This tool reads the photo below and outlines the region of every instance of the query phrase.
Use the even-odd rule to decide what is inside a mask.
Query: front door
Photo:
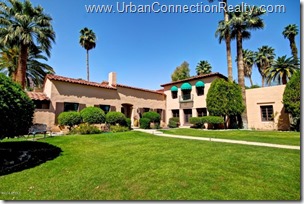
[[[184,125],[190,125],[190,119],[192,116],[192,109],[184,109]]]

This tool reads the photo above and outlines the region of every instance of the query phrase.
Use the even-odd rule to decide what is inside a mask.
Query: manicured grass
[[[223,130],[219,131],[215,130],[188,129],[184,128],[176,128],[178,129],[162,130],[161,131],[167,134],[179,135],[192,136],[201,137],[216,138],[227,139],[240,140],[258,142],[278,144],[291,145],[300,146],[300,132],[290,132],[268,131],[260,131],[238,130]]]
[[[200,141],[165,138],[138,132],[123,133],[83,136],[64,136],[49,138],[40,141],[49,143],[60,147],[63,151],[62,155],[37,167],[8,175],[0,176],[0,199],[5,200],[134,200],[300,200],[300,150],[291,150]]]

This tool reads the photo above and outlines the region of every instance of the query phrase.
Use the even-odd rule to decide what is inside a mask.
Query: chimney
[[[116,74],[115,72],[110,72],[108,76],[109,87],[110,86],[114,86],[115,87],[117,83]]]

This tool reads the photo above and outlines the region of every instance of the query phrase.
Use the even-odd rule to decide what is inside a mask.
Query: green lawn
[[[62,155],[37,167],[8,175],[0,176],[0,200],[133,200],[300,200],[300,151],[283,149],[209,142],[158,137],[140,132],[123,133],[83,136],[64,136],[49,138],[40,141],[49,143],[60,147],[63,151]]]
[[[291,145],[300,146],[300,132],[290,132],[268,131],[260,131],[238,130],[222,130],[224,131],[209,130],[178,128],[177,129],[161,130],[163,132],[167,134],[180,135],[200,137],[216,138],[227,139],[240,140],[258,142],[278,144]]]

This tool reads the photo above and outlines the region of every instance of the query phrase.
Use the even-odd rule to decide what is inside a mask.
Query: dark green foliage
[[[103,110],[97,107],[86,107],[88,108],[84,108],[80,113],[83,120],[83,122],[91,124],[100,124],[105,122],[105,114]]]
[[[75,125],[79,125],[82,121],[82,119],[80,113],[75,111],[71,111],[69,112],[64,112],[60,113],[60,115],[58,117],[58,121],[59,125],[69,126],[68,127],[70,131]]]
[[[124,114],[120,112],[108,112],[106,115],[106,122],[112,125],[116,125],[117,123],[121,125],[125,125],[126,121],[126,118]]]
[[[224,119],[222,117],[216,116],[205,116],[203,117],[194,117],[190,118],[190,123],[194,125],[195,125],[196,128],[202,128],[206,122],[207,123],[209,124],[216,125],[223,124],[224,123]]]
[[[207,95],[207,108],[210,114],[210,115],[219,116],[224,116],[226,115],[231,116],[235,116],[241,114],[245,109],[244,102],[243,104],[242,96],[241,87],[233,82],[229,82],[224,80],[225,79],[217,79],[212,82],[212,83]]]
[[[292,76],[290,80],[287,84],[283,95],[283,102],[285,110],[289,113],[290,113],[293,118],[294,122],[293,122],[294,127],[298,132],[300,129],[300,117],[301,109],[300,111],[301,89],[301,85],[300,81],[301,77],[300,72],[298,71]]]
[[[113,133],[122,132],[126,132],[130,130],[128,127],[117,125],[111,125],[110,127],[110,131]]]
[[[197,128],[202,128],[204,124],[202,118],[203,117],[191,117],[190,119],[190,123],[194,125],[196,129]]]
[[[160,122],[160,114],[156,112],[152,111],[150,111],[145,113],[144,113],[142,117],[144,118],[148,118],[150,121],[151,122],[155,123],[156,122]]]
[[[69,134],[73,135],[74,134],[79,134],[83,135],[92,134],[99,134],[101,133],[101,129],[100,131],[96,126],[88,124],[89,123],[84,123],[82,124],[81,124],[77,127],[70,131]]]
[[[11,79],[0,73],[0,140],[6,137],[12,138],[13,137],[27,134],[29,129],[32,124],[32,120],[34,112],[34,103],[27,95],[18,84],[14,83]]]
[[[129,129],[130,131],[131,129],[131,119],[130,118],[126,118],[126,125]]]
[[[176,68],[171,76],[172,81],[176,81],[186,79],[190,77],[190,74],[189,63],[185,61],[186,62],[183,62],[180,66],[176,67]]]
[[[180,122],[178,121],[180,121],[178,117],[172,117],[174,118],[170,118],[169,121],[168,127],[171,128],[177,128],[178,127]]]
[[[150,129],[150,120],[147,118],[141,118],[140,121],[140,128],[145,129]]]

